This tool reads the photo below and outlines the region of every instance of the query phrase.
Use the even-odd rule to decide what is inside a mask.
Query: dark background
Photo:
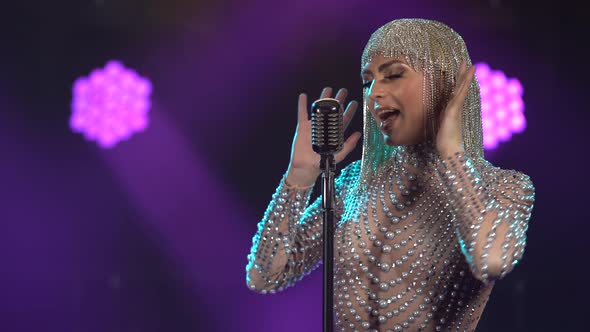
[[[537,191],[524,259],[509,276],[497,283],[477,331],[587,331],[589,227],[587,154],[588,134],[588,78],[587,13],[575,2],[499,1],[335,1],[296,1],[81,0],[73,1],[2,3],[0,10],[0,221],[0,331],[95,331],[99,332],[204,331],[320,331],[321,322],[321,268],[284,293],[263,296],[249,291],[245,283],[246,258],[258,223],[287,165],[296,119],[297,94],[306,92],[316,99],[324,86],[350,88],[352,99],[361,99],[360,54],[371,33],[390,20],[403,17],[421,17],[442,20],[463,35],[474,62],[484,61],[523,82],[527,129],[485,156],[496,165],[519,170],[531,176]],[[72,82],[112,59],[118,59],[152,81],[154,87],[149,129],[106,151],[68,128]],[[359,131],[363,122],[358,114],[351,127]],[[361,157],[358,147],[343,164]]]

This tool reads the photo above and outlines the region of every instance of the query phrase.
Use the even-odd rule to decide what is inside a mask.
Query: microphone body
[[[343,146],[343,110],[338,100],[331,98],[324,98],[315,101],[312,105],[311,110],[312,132],[312,147],[315,152],[323,156],[328,155],[332,155],[340,151]]]

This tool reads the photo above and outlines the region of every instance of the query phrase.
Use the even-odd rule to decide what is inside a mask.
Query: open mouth
[[[383,128],[389,124],[395,119],[399,116],[400,112],[399,110],[388,110],[381,112],[378,117],[381,121],[379,125],[382,129]]]

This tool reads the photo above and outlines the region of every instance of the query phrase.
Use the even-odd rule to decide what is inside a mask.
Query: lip
[[[381,116],[381,112],[388,110],[392,110],[397,111],[401,113],[401,112],[398,108],[386,106],[379,106],[381,107],[377,107],[374,112],[375,112],[376,117],[380,120],[383,121]]]
[[[384,120],[379,122],[378,124],[379,128],[383,131],[385,130],[390,126],[396,121],[400,114],[399,113],[395,115],[393,115]]]
[[[390,106],[380,106],[374,109],[377,124],[381,131],[385,132],[388,128],[390,126],[394,123],[397,118],[401,115],[401,111],[397,108]],[[383,119],[380,115],[381,111],[382,112],[387,110],[396,110],[398,111],[396,115],[388,116],[387,118]]]

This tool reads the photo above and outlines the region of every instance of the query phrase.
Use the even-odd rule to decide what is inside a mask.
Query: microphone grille
[[[341,150],[343,146],[343,111],[341,105],[336,99],[330,98],[325,98],[315,101],[312,105],[312,147],[315,152],[321,154],[334,154]]]

